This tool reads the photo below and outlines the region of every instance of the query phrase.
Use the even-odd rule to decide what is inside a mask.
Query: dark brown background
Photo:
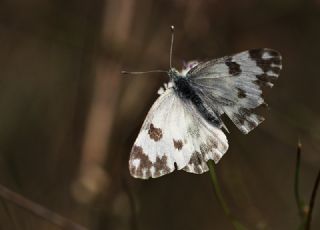
[[[118,73],[123,69],[130,70],[168,69],[170,39],[169,25],[174,24],[176,28],[176,38],[174,46],[174,65],[180,69],[183,60],[214,58],[252,48],[267,47],[279,50],[283,56],[283,71],[274,88],[266,93],[270,109],[266,115],[267,120],[249,135],[243,135],[228,121],[230,149],[217,166],[217,172],[225,198],[235,216],[250,229],[297,229],[299,221],[294,199],[293,186],[296,145],[299,136],[303,143],[301,192],[305,199],[309,198],[320,160],[320,89],[320,25],[320,0],[203,1],[189,0],[160,1],[142,0],[69,0],[1,0],[0,5],[0,183],[14,191],[90,229],[232,229],[213,193],[208,174],[198,175],[176,172],[155,180],[142,181],[130,177],[127,165],[130,149],[148,110],[157,96],[156,91],[167,78],[164,74],[123,77]],[[2,199],[0,205],[0,229],[60,229],[47,221]],[[320,199],[317,200],[314,214],[313,229],[320,229]]]

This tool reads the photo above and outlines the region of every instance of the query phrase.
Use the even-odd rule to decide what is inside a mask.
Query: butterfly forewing
[[[252,110],[260,105],[265,104],[262,95],[262,91],[264,87],[272,87],[274,82],[278,77],[282,67],[281,62],[281,56],[279,52],[269,49],[254,49],[239,53],[234,55],[221,58],[198,64],[189,71],[186,76],[189,80],[191,84],[203,101],[204,103],[208,105],[221,116],[224,112],[243,133],[248,133],[264,120],[262,116],[255,114]]]

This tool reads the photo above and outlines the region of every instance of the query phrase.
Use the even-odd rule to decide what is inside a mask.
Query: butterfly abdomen
[[[208,121],[214,125],[218,127],[221,127],[221,122],[214,113],[215,112],[210,112],[206,107],[203,101],[191,86],[186,78],[182,77],[178,77],[174,79],[175,87],[175,89],[180,97],[189,100],[193,103],[204,118]]]

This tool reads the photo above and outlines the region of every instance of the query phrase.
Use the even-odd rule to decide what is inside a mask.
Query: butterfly
[[[156,178],[172,172],[176,169],[191,173],[200,174],[208,171],[207,160],[213,160],[216,164],[226,152],[228,148],[228,143],[225,133],[229,131],[220,117],[225,113],[242,133],[247,134],[261,123],[265,119],[254,112],[254,109],[262,105],[266,105],[262,95],[263,89],[267,87],[271,88],[278,77],[282,68],[280,52],[266,48],[248,50],[232,55],[204,62],[193,61],[188,63],[181,73],[171,66],[173,31],[170,52],[170,71],[165,71],[168,75],[169,81],[164,88],[160,88],[158,92],[160,95],[149,111],[131,150],[129,161],[129,169],[132,176],[140,179]],[[160,71],[147,71],[151,72],[162,72]]]

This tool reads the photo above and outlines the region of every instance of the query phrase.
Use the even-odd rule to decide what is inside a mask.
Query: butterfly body
[[[280,53],[274,50],[264,48],[262,49],[253,49],[228,56],[201,63],[193,62],[180,72],[173,68],[168,71],[169,83],[159,90],[160,97],[156,101],[151,108],[142,126],[138,136],[132,148],[129,161],[129,168],[132,176],[143,179],[154,178],[170,173],[176,169],[198,174],[208,171],[207,160],[213,160],[217,164],[228,148],[228,141],[222,128],[228,131],[221,118],[223,114],[227,115],[230,119],[242,133],[247,134],[262,122],[265,118],[256,114],[254,109],[265,104],[262,95],[263,90],[267,87],[271,88],[278,77],[282,67]]]
[[[170,69],[168,73],[169,77],[173,83],[173,87],[177,95],[180,96],[182,100],[190,100],[195,106],[201,115],[208,121],[217,127],[221,128],[222,127],[222,123],[220,119],[218,119],[217,114],[213,111],[209,111],[203,101],[192,86],[189,78],[176,70],[174,68]]]

